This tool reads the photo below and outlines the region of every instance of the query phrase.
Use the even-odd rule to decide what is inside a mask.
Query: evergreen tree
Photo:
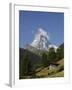
[[[43,53],[42,56],[42,63],[44,67],[47,66],[48,66],[47,54],[45,53]]]
[[[56,60],[56,54],[54,48],[50,48],[48,54],[48,61],[51,62]]]
[[[60,47],[57,49],[57,55],[56,53],[57,57],[57,60],[59,60],[63,58],[64,58],[64,49]]]
[[[28,53],[26,49],[25,53],[24,58],[21,65],[22,65],[21,68],[22,77],[23,76],[27,76],[29,71],[29,62]]]

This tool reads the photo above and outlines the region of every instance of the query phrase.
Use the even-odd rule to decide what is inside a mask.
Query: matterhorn
[[[33,51],[39,50],[44,51],[48,51],[50,47],[51,49],[53,47],[55,50],[56,52],[57,46],[52,44],[51,42],[50,44],[48,33],[44,30],[41,28],[39,28],[36,33],[34,37],[34,39],[31,44],[28,44],[27,47],[28,50]]]

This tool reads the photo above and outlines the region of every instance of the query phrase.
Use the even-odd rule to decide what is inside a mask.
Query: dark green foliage
[[[56,53],[57,57],[57,60],[61,59],[61,51],[59,47],[57,50],[57,55]]]
[[[42,63],[44,67],[47,66],[48,66],[48,62],[47,55],[48,54],[44,53],[42,55]]]
[[[57,52],[56,56],[57,54],[57,60],[59,60],[63,58],[64,58],[64,44],[63,44],[59,46],[59,49],[58,47],[56,54]]]
[[[25,50],[25,54],[21,63],[20,69],[21,71],[21,76],[24,76],[28,75],[29,71],[29,65],[28,52],[26,51]]]
[[[35,69],[38,67],[40,67],[41,61],[41,57],[32,52],[31,52],[26,49],[20,48],[19,51],[19,78],[21,79],[25,77],[23,76],[27,76],[30,75],[34,74]],[[35,75],[33,75],[33,76],[34,76]]]
[[[29,63],[28,54],[26,50],[24,60],[22,67],[23,65],[23,69],[24,75],[28,75],[28,65]]]
[[[51,62],[56,60],[56,54],[54,48],[50,48],[48,54],[48,58],[49,60],[47,61]]]
[[[26,76],[30,75],[31,71],[32,71],[31,68],[32,68],[29,57],[29,53],[28,50],[20,49],[20,55],[19,59],[20,57],[19,64],[19,77],[20,79],[25,78],[26,78]]]
[[[20,79],[29,78],[37,78],[35,77],[39,78],[36,76],[36,71],[38,68],[43,69],[45,66],[45,68],[49,66],[51,64],[55,65],[56,66],[58,67],[57,65],[60,65],[56,63],[58,62],[56,61],[58,61],[63,58],[64,58],[64,44],[61,44],[55,53],[55,49],[54,48],[50,48],[49,51],[39,51],[38,53],[38,50],[35,54],[35,52],[32,52],[26,49],[20,48],[19,51],[19,77]],[[57,69],[60,71],[64,69],[64,66],[59,66],[59,68]]]

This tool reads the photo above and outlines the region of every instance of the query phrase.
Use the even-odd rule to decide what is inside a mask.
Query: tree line
[[[64,48],[63,47],[59,47],[56,51],[56,53],[54,49],[55,48],[50,48],[48,52],[45,53],[45,51],[42,55],[42,62],[44,66],[47,66],[51,64],[51,63],[55,63],[61,59],[64,58]]]
[[[57,48],[56,52],[55,49],[53,47],[49,49],[50,50],[46,52],[42,52],[40,56],[41,56],[42,60],[41,64],[42,63],[41,65],[44,67],[47,67],[48,66],[52,63],[56,63],[57,61],[63,58],[64,58],[64,45],[62,45],[58,48]],[[28,51],[26,49],[25,53],[24,58],[23,56],[22,63],[20,65],[20,76],[26,76],[29,75],[31,66],[30,66],[28,54]],[[23,77],[19,77],[21,78]]]

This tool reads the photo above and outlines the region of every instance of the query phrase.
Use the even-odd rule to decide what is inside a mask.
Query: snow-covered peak
[[[30,45],[40,50],[47,50],[52,47],[55,48],[56,51],[57,47],[56,46],[51,44],[49,41],[49,37],[47,32],[41,28],[40,27],[37,31],[37,33],[36,33],[33,41]]]
[[[48,48],[48,43],[49,37],[46,31],[41,28],[40,27],[37,31],[37,34],[36,32],[35,37],[32,43],[31,42],[31,46],[32,46],[38,49],[43,50],[47,50]]]

